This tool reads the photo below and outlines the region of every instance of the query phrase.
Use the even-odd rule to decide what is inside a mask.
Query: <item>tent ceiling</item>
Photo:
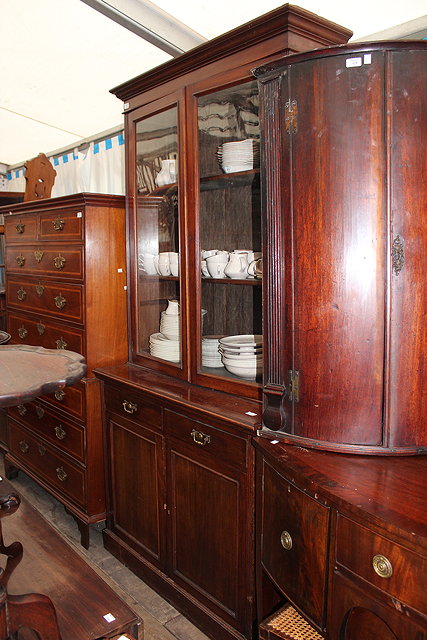
[[[109,93],[109,89],[169,59],[174,51],[168,53],[94,9],[95,0],[20,0],[16,2],[1,0],[0,5],[0,39],[3,57],[0,94],[0,162],[9,165],[21,163],[41,152],[49,153],[61,147],[78,145],[83,139],[122,124],[122,103]],[[261,3],[250,0],[157,0],[156,5],[142,0],[108,0],[108,4],[121,13],[128,13],[135,22],[144,20],[146,29],[150,20],[150,30],[180,49],[190,48],[199,41],[212,38],[282,4],[280,0],[265,0]],[[398,0],[361,0],[357,4],[333,0],[295,0],[298,5],[353,30],[353,40],[413,20],[416,26],[427,26],[422,20],[425,10],[425,0],[408,0],[405,4]]]

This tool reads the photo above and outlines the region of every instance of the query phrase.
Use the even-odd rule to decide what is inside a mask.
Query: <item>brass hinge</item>
[[[288,100],[285,105],[285,122],[286,132],[290,135],[298,132],[298,128],[297,116],[298,114],[298,106],[296,100]]]
[[[299,371],[289,370],[289,377],[288,398],[290,401],[299,402]]]

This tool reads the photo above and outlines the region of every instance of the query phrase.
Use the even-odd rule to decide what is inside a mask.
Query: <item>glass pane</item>
[[[137,291],[138,305],[137,348],[138,352],[148,354],[159,359],[177,363],[181,362],[180,345],[180,315],[179,311],[180,287],[180,261],[177,176],[178,170],[178,149],[177,108],[175,107],[136,122],[137,201],[136,206],[136,221],[138,269]]]
[[[261,332],[262,302],[261,220],[260,211],[258,95],[257,82],[249,82],[200,97],[198,104],[200,189],[199,238],[201,250],[200,265],[203,316],[202,329],[202,360],[198,368],[205,373],[237,380],[260,380],[262,364]]]

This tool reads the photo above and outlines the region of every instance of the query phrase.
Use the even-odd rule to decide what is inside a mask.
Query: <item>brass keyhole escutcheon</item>
[[[19,446],[23,454],[27,453],[29,451],[29,447],[28,443],[23,440],[19,442]]]
[[[41,297],[43,295],[45,287],[43,285],[39,284],[37,284],[35,288],[36,288],[36,292],[39,297]]]
[[[42,323],[40,322],[36,325],[39,335],[43,335],[45,331],[46,326]]]
[[[41,419],[44,417],[45,412],[43,408],[39,405],[37,405],[36,408],[36,413],[38,418]]]
[[[24,223],[17,223],[15,226],[17,233],[22,234],[24,233],[25,225]]]
[[[21,301],[25,300],[27,293],[23,288],[20,288],[17,292],[17,297],[19,301]]]
[[[372,563],[374,570],[377,574],[379,576],[383,578],[388,578],[392,576],[393,570],[391,562],[384,555],[378,554],[373,557]]]
[[[34,251],[34,256],[37,263],[40,263],[43,257],[44,253],[41,249],[38,249]]]
[[[285,550],[291,550],[293,545],[292,537],[291,536],[289,532],[285,530],[281,533],[280,537],[280,541],[282,546]]]
[[[25,258],[21,253],[20,255],[16,256],[16,262],[19,267],[23,267],[25,263]]]

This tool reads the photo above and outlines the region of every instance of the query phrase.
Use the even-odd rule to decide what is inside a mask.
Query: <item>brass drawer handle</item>
[[[281,533],[280,537],[280,541],[282,546],[285,550],[291,550],[293,545],[292,537],[291,536],[289,532],[285,530]]]
[[[56,307],[61,310],[62,309],[65,307],[67,300],[63,297],[61,293],[59,295],[54,298],[55,304]]]
[[[57,390],[54,394],[54,397],[59,401],[63,401],[66,395],[64,391],[60,389],[61,390]]]
[[[19,442],[19,446],[22,452],[22,453],[26,454],[29,450],[29,446],[28,443],[23,440]]]
[[[45,331],[46,328],[44,324],[40,322],[36,325],[39,335],[43,335]]]
[[[372,563],[374,570],[377,574],[379,576],[383,578],[390,578],[393,572],[392,564],[384,555],[378,554],[373,557]]]
[[[17,406],[18,412],[21,416],[23,416],[27,413],[27,409],[24,404],[21,404]]]
[[[40,456],[44,456],[46,452],[46,448],[43,445],[39,444],[38,449]]]
[[[37,405],[36,408],[36,413],[38,418],[41,419],[44,417],[45,412],[43,408],[39,405]]]
[[[26,338],[28,334],[28,330],[23,326],[21,326],[18,330],[18,334],[21,339],[22,339]]]
[[[210,436],[203,433],[194,429],[193,429],[190,434],[194,442],[199,445],[204,446],[210,443],[212,441],[211,440]]]
[[[17,291],[17,297],[19,301],[21,301],[25,300],[27,293],[22,287],[18,290]]]
[[[34,251],[34,256],[37,263],[40,263],[43,257],[44,253],[41,249],[38,249]]]
[[[64,268],[66,262],[66,258],[60,255],[58,255],[53,260],[55,268],[59,270],[63,269],[63,266]]]
[[[17,223],[15,226],[17,233],[22,234],[24,233],[25,225],[24,223]]]
[[[18,266],[21,267],[23,267],[25,263],[25,257],[21,254],[15,258]]]
[[[64,220],[58,218],[54,220],[53,219],[52,223],[55,231],[62,231],[64,228],[65,224]]]
[[[65,349],[63,350],[67,349],[67,344],[63,339],[61,335],[60,339],[56,340],[56,346],[58,350]]]
[[[124,400],[122,404],[123,408],[126,413],[132,414],[136,412],[137,412],[138,408],[137,404],[135,403],[130,402],[126,400]]]
[[[45,288],[43,285],[39,284],[37,284],[35,288],[36,290],[37,295],[40,297],[43,295]]]
[[[57,468],[56,467],[56,472],[58,479],[62,482],[64,482],[66,480],[68,476],[63,467],[62,466]]]
[[[60,440],[64,440],[66,436],[66,432],[62,426],[61,423],[60,425],[55,427],[54,429],[56,437]]]

